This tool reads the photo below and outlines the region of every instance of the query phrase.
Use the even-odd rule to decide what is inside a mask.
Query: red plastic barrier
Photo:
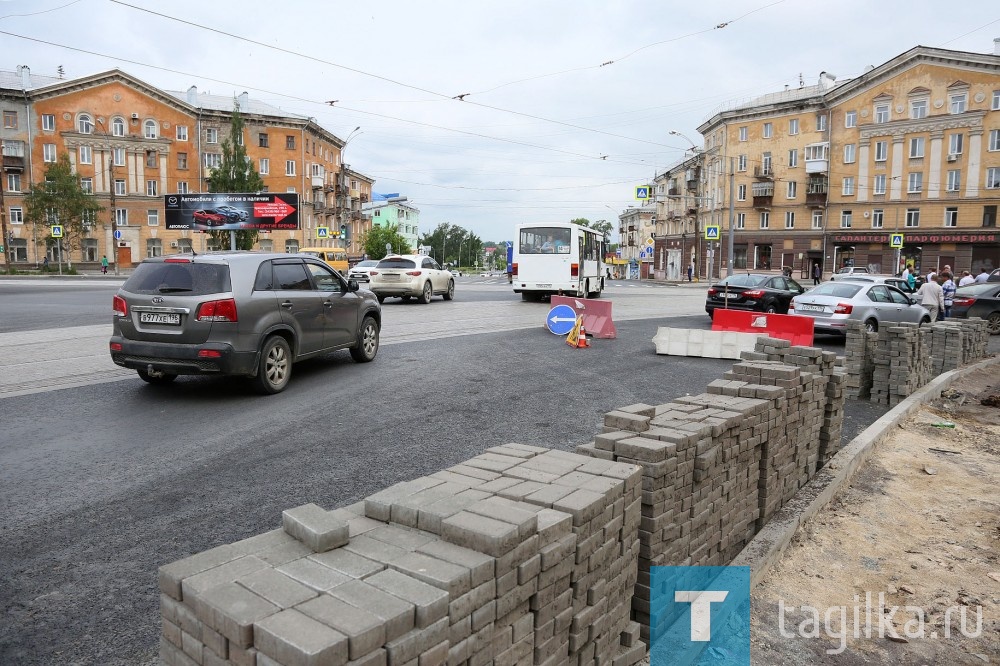
[[[712,331],[732,331],[754,333],[762,333],[771,337],[789,340],[793,345],[812,346],[814,338],[814,321],[812,317],[804,316],[760,313],[740,310],[716,308],[713,314]]]
[[[603,300],[578,298],[554,295],[550,297],[550,306],[567,305],[573,309],[577,316],[583,316],[583,324],[589,335],[597,338],[612,339],[617,337],[617,332],[611,315],[612,302]]]

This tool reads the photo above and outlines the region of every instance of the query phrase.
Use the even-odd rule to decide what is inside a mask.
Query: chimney
[[[193,106],[198,106],[198,90],[196,86],[192,85],[187,91],[186,98],[188,103]]]
[[[22,65],[17,67],[17,71],[20,75],[21,80],[22,90],[28,90],[32,88],[31,84],[30,69],[27,65]]]
[[[994,55],[1000,55],[1000,38],[994,38]]]
[[[245,114],[248,110],[248,105],[249,99],[248,92],[245,91],[238,96],[238,107],[240,112]]]

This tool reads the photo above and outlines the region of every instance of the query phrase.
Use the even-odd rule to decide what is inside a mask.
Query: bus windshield
[[[569,254],[571,250],[571,230],[567,228],[549,227],[532,227],[520,229],[519,252],[523,254]]]

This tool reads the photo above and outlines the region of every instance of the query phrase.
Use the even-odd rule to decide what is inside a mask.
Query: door
[[[323,349],[325,323],[326,319],[325,294],[314,289],[309,276],[301,259],[276,260],[273,265],[275,293],[282,315],[282,320],[291,325],[299,341],[298,354],[307,354]]]
[[[873,301],[880,322],[897,322],[901,321],[903,313],[903,309],[900,303],[894,303],[890,295],[890,289],[883,285],[875,285],[868,292],[869,299]]]
[[[900,321],[918,323],[923,319],[925,312],[919,305],[911,305],[909,301],[910,297],[898,290],[891,287],[885,287],[893,303],[897,306],[898,320]]]
[[[334,348],[353,343],[358,324],[358,309],[360,301],[356,294],[347,290],[344,282],[332,269],[317,263],[307,262],[306,267],[312,280],[314,289],[323,296],[322,303],[325,317],[323,340],[323,348]]]

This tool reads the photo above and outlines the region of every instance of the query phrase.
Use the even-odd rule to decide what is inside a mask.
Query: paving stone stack
[[[848,320],[845,346],[845,364],[847,375],[845,390],[846,398],[868,400],[871,396],[875,349],[878,336],[877,333],[869,333],[861,321]]]
[[[641,472],[636,466],[510,443],[429,476],[394,485],[355,505],[330,511],[309,504],[283,513],[283,529],[204,552],[160,568],[162,624],[161,659],[166,664],[255,664],[263,666],[323,663],[423,666],[435,664],[636,664],[646,655],[638,625],[629,618],[637,571]]]
[[[883,325],[878,331],[872,383],[872,401],[893,407],[923,384],[920,368],[920,359],[922,348],[920,333],[917,324]]]

